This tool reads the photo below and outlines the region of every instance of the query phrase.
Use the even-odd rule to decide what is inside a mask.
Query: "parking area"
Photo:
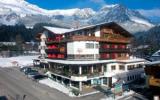
[[[2,97],[13,98],[13,100],[15,100],[15,98],[20,98],[16,100],[22,100],[25,94],[25,100],[99,100],[104,97],[104,95],[103,93],[99,93],[91,96],[87,96],[78,98],[74,98],[70,97],[55,89],[49,87],[45,85],[39,83],[27,77],[24,72],[21,72],[19,68],[0,68],[0,97]],[[39,73],[43,75],[42,73],[38,71]],[[12,100],[12,99],[8,99],[8,100]],[[34,68],[33,69],[34,71]]]
[[[36,68],[34,67],[27,66],[19,68],[19,72],[20,71],[28,78],[34,81],[38,81],[45,78],[48,78],[46,74],[45,76],[44,73],[43,73]]]
[[[25,71],[21,69],[17,68],[0,68],[0,98],[4,98],[4,100],[23,100],[24,97],[26,98],[24,100],[100,100],[103,98],[108,98],[109,93],[106,93],[106,89],[102,88],[99,90],[104,90],[104,92],[100,92],[96,94],[82,97],[70,97],[67,95],[53,88],[51,88],[38,82],[39,80],[47,78],[42,71],[36,68],[29,68]],[[39,76],[39,75],[44,77],[41,77],[35,78],[35,76]],[[129,96],[127,96],[121,99],[119,100],[122,100]],[[141,95],[135,96],[143,98],[142,97]],[[34,74],[29,74],[29,73],[33,73]],[[139,99],[135,99],[133,100],[137,100]],[[137,92],[138,94],[138,91]]]

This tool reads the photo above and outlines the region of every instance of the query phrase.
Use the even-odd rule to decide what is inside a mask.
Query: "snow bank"
[[[37,58],[39,56],[19,56],[17,57],[4,58],[0,58],[0,67],[11,67],[15,66],[15,64],[19,65],[20,66],[28,66],[26,65],[30,66],[28,65],[33,65],[33,59]]]
[[[112,96],[110,96],[109,97],[107,96],[106,97],[99,100],[119,100],[122,99],[123,100],[126,97],[126,100],[131,100],[129,98],[132,97],[132,96],[135,92],[131,90],[129,92],[123,92],[123,95],[120,96],[117,95],[115,96],[115,99],[113,95]],[[142,100],[143,100],[143,97]],[[127,98],[128,98],[128,99]]]
[[[61,84],[52,80],[49,78],[48,79],[44,79],[39,81],[39,83],[44,84],[52,88],[54,88],[68,95],[70,95],[70,91],[69,88],[68,88]]]
[[[12,66],[12,62],[11,64],[12,61],[10,59],[6,58],[0,58],[0,67],[8,67]]]

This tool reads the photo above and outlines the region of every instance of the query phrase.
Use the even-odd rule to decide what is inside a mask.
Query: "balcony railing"
[[[110,53],[114,52],[119,53],[123,52],[124,53],[130,52],[130,50],[128,49],[118,49],[120,48],[114,49],[106,49],[100,48],[100,50],[99,48],[100,52],[106,52]]]
[[[84,36],[80,35],[82,36],[73,36],[65,40],[72,41],[96,41],[105,42],[109,42],[122,43],[129,43],[130,41],[130,39],[129,38],[119,37],[120,38],[116,37],[118,38],[110,37],[105,38],[107,37],[102,37],[88,36]]]
[[[59,43],[71,41],[94,41],[107,42],[122,43],[129,43],[130,41],[130,39],[129,38],[121,37],[116,37],[112,36],[106,37],[100,37],[90,36],[78,35],[74,35],[76,36],[72,36],[61,39],[63,40],[58,41],[54,40],[50,41],[46,41],[46,44]]]
[[[82,76],[88,76],[86,77],[90,78],[96,77],[101,76],[105,74],[101,72],[87,73],[81,75],[72,73],[71,73],[67,71],[61,70],[50,70],[51,72],[56,74],[70,78],[71,78],[71,76],[81,77]]]

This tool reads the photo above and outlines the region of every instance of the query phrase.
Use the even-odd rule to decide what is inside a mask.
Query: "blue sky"
[[[160,8],[160,0],[26,0],[29,2],[37,5],[43,8],[48,9],[61,9],[78,8],[84,8],[89,7],[95,9],[93,10],[97,10],[102,6],[106,4],[122,4],[128,7],[128,8],[135,9],[151,9]]]
[[[135,9],[138,10],[144,15],[148,17],[160,17],[160,0],[26,0],[29,2],[33,4],[35,4],[42,8],[49,9],[63,9],[80,8],[86,8],[88,7],[93,9],[96,10],[100,9],[101,7],[107,4],[121,4],[131,9]]]

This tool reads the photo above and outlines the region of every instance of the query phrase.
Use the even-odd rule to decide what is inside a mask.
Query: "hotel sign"
[[[115,85],[114,90],[115,95],[116,94],[124,92],[123,91],[122,84],[119,84]]]

